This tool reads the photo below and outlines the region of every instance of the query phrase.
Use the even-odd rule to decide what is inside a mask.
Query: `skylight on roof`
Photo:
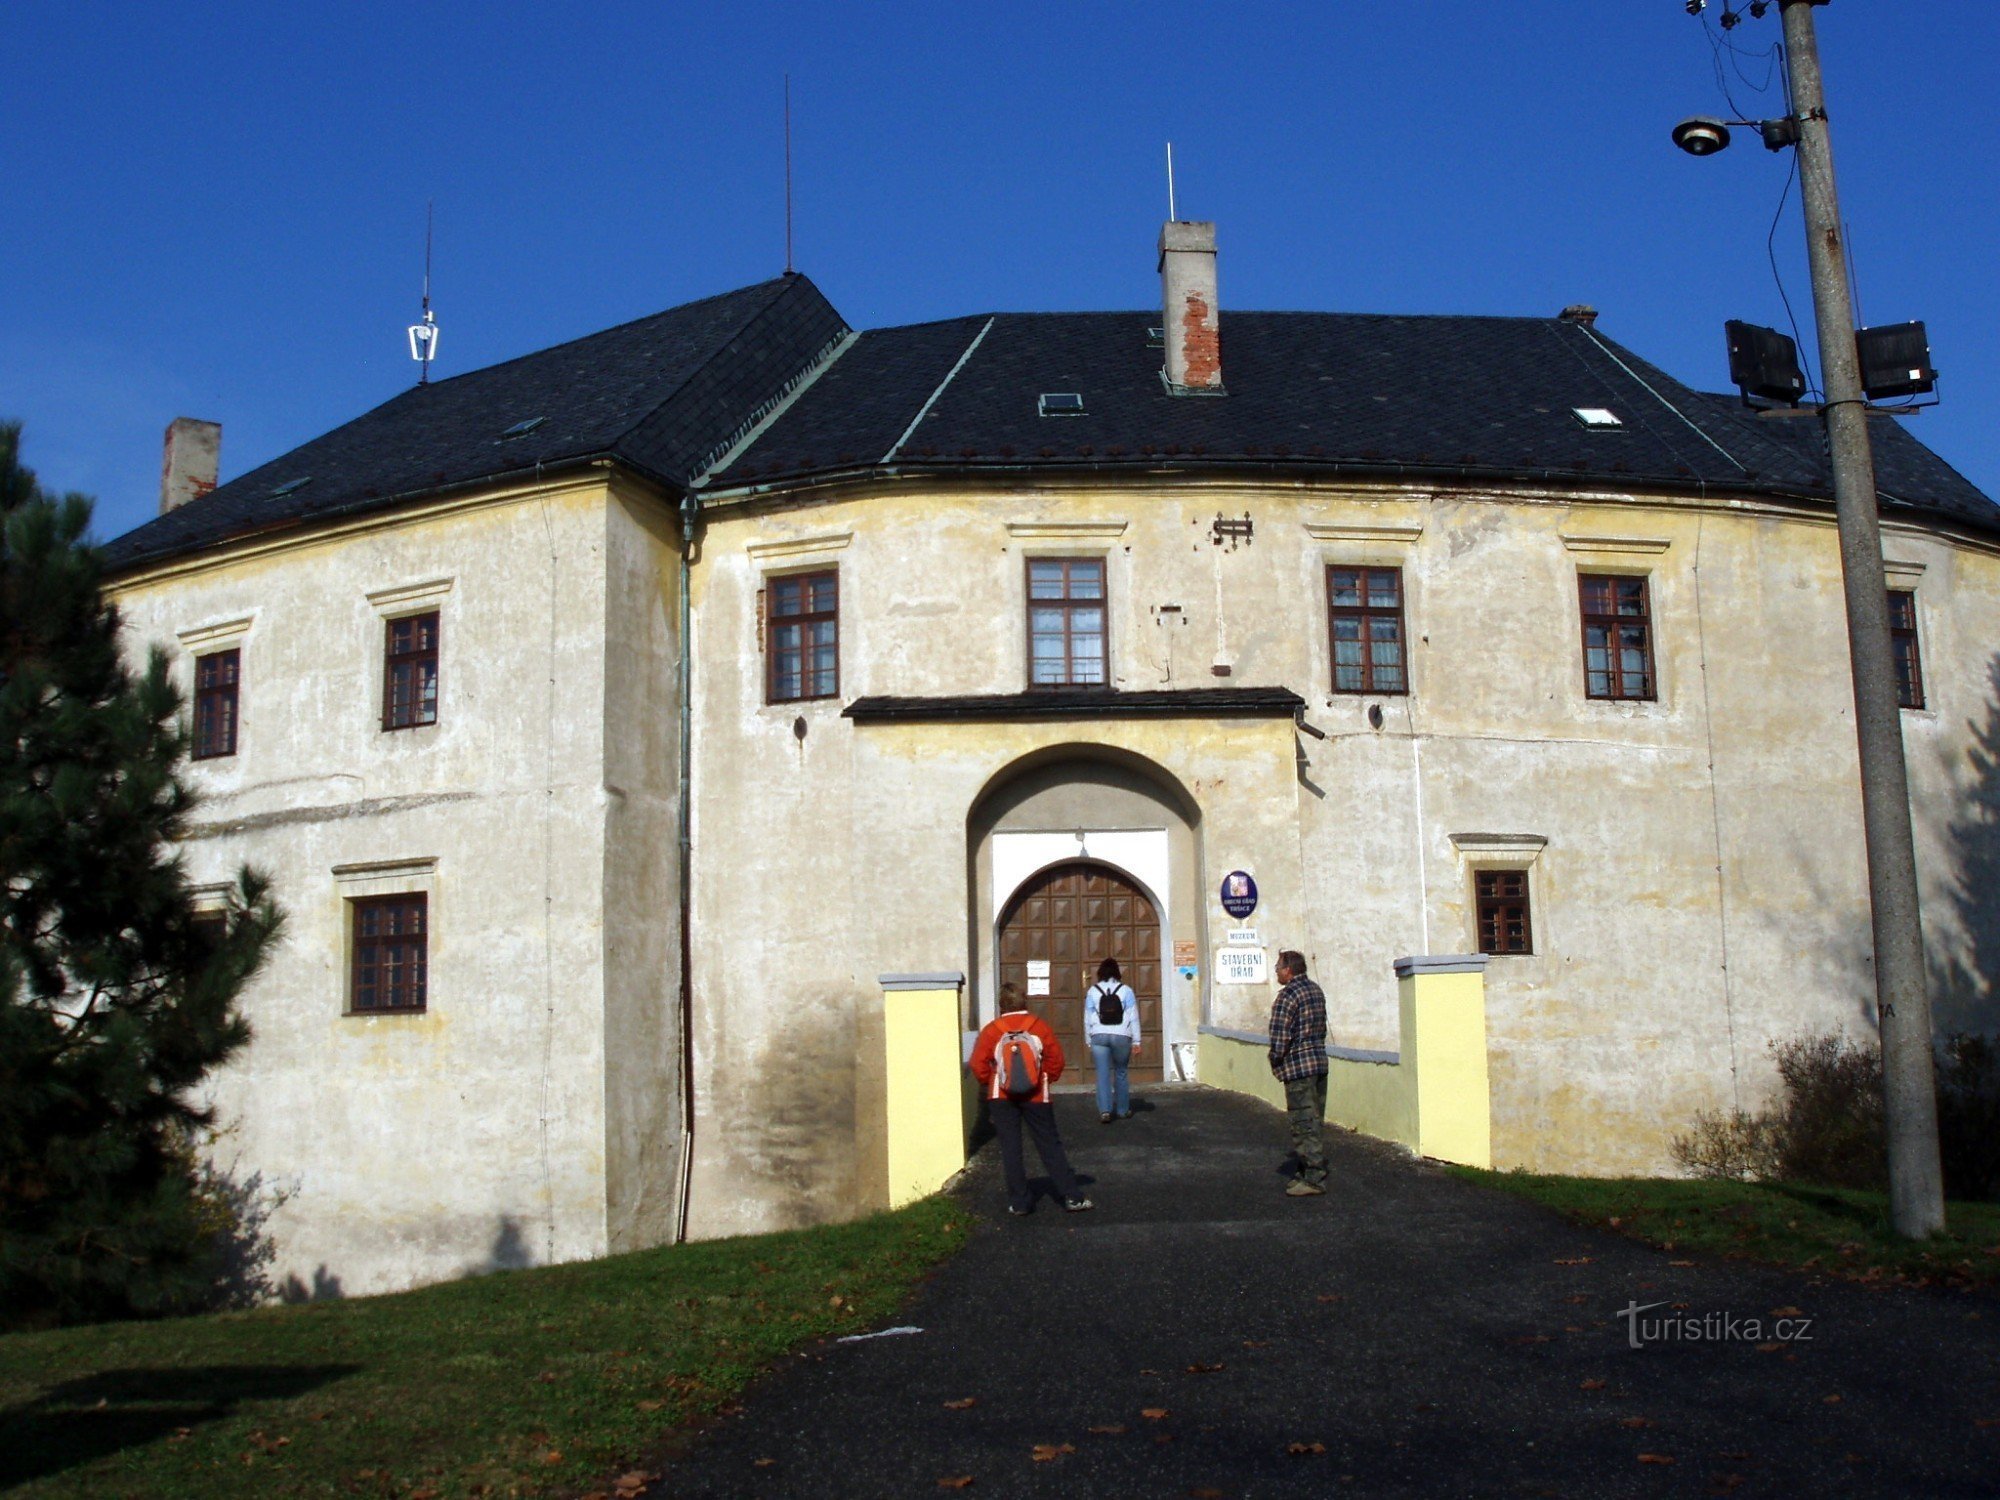
[[[1147,330],[1148,347],[1164,347],[1164,328],[1160,326],[1149,326]]]
[[[1575,416],[1587,428],[1618,428],[1624,425],[1622,419],[1609,409],[1598,407],[1578,407],[1572,409]]]
[[[269,498],[281,498],[294,494],[312,482],[311,477],[307,476],[289,481],[273,489],[270,493]]]
[[[544,416],[534,416],[514,423],[501,433],[498,441],[505,441],[527,435],[543,425],[548,419]]]
[[[1080,393],[1044,393],[1039,398],[1038,408],[1041,416],[1079,416],[1085,413],[1084,399]]]

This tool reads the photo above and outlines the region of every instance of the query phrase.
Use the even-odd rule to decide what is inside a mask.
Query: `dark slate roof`
[[[873,696],[856,699],[842,713],[857,722],[1079,720],[1169,717],[1293,717],[1305,707],[1304,699],[1289,689],[1270,687],[1220,687],[1182,690],[1052,689],[1006,694],[917,697]]]
[[[368,413],[110,542],[103,553],[114,570],[171,557],[243,535],[387,507],[418,495],[611,456],[676,490],[771,404],[828,345],[848,331],[843,320],[807,277],[787,276],[688,304],[504,363],[407,390]],[[503,441],[500,435],[512,425],[538,416],[546,420],[527,435]],[[311,481],[283,497],[273,492],[302,477]]]
[[[1758,416],[1732,398],[1694,391],[1581,323],[1560,319],[1223,311],[1221,326],[1225,396],[1172,396],[1161,383],[1162,351],[1147,338],[1158,312],[986,315],[865,332],[708,485],[711,491],[794,483],[883,470],[1073,469],[1159,471],[1260,467],[1495,481],[1508,479],[1731,490],[1826,498],[1832,489],[1816,421]],[[1884,500],[2000,531],[2000,508],[1893,422],[1873,423]],[[1083,416],[1040,416],[1037,397],[1059,391],[1083,395]],[[1589,429],[1573,414],[1576,407],[1608,407],[1624,421],[1616,430]]]

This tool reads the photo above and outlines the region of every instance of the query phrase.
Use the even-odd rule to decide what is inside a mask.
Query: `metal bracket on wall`
[[[1253,539],[1253,522],[1247,511],[1240,519],[1226,518],[1218,513],[1211,527],[1211,543],[1220,547],[1227,541],[1228,550],[1234,551],[1239,544],[1249,544]]]

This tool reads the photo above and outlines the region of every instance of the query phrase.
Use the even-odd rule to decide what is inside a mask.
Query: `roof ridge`
[[[683,392],[757,322],[769,314],[799,286],[807,288],[824,301],[844,327],[846,321],[804,273],[787,272],[777,278],[721,295],[726,297],[775,285],[776,293],[758,303],[726,337],[718,341],[705,358],[693,367],[675,387],[610,439],[606,451],[614,451]],[[683,304],[667,311],[682,311],[697,304]]]

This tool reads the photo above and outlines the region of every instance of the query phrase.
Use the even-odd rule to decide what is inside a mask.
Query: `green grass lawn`
[[[1956,1202],[1947,1205],[1948,1235],[1921,1244],[1902,1239],[1890,1232],[1885,1194],[1794,1185],[1699,1180],[1575,1178],[1452,1167],[1454,1175],[1537,1201],[1581,1222],[1606,1227],[1670,1251],[1743,1258],[1857,1280],[1991,1286],[2000,1283],[2000,1204]]]
[[[751,1378],[789,1350],[829,1334],[867,1330],[894,1313],[927,1270],[961,1246],[969,1221],[951,1202],[933,1198],[893,1214],[818,1229],[665,1248],[590,1263],[496,1274],[395,1295],[147,1323],[124,1323],[0,1337],[0,1490],[23,1496],[159,1497],[379,1496],[421,1500],[573,1493],[605,1482],[691,1419],[726,1406]]]

